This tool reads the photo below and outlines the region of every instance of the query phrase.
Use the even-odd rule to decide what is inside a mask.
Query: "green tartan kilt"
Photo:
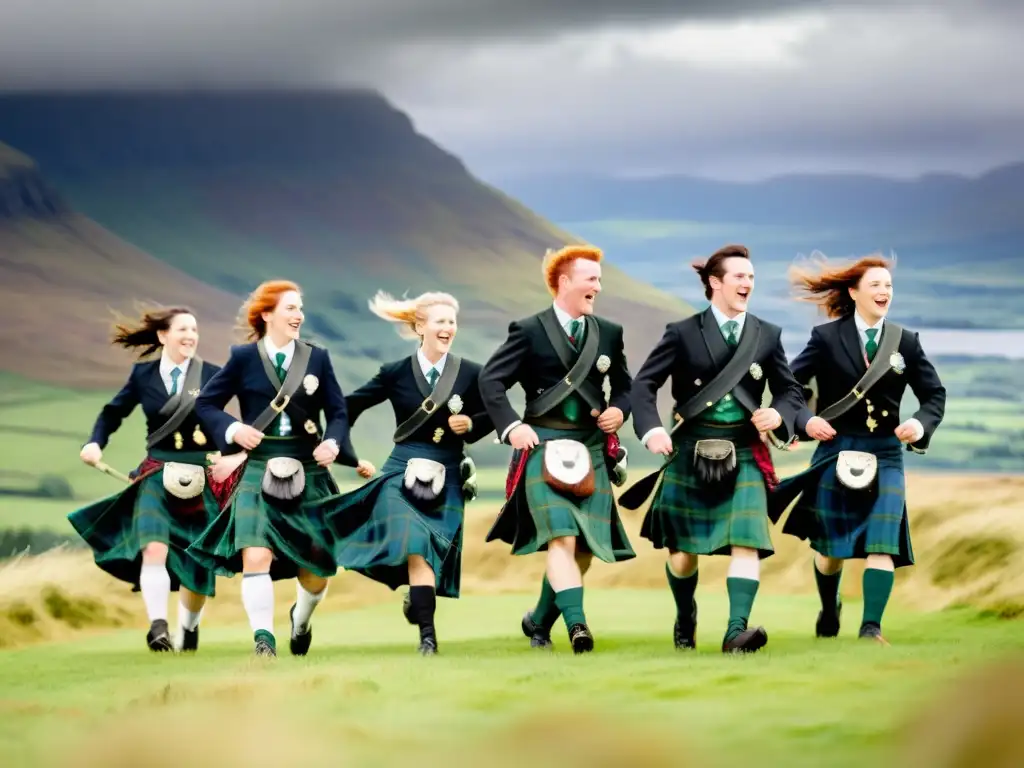
[[[274,553],[269,575],[274,581],[296,577],[301,567],[325,579],[337,573],[322,514],[307,504],[337,493],[339,489],[328,468],[321,467],[310,457],[315,446],[307,437],[285,437],[265,436],[258,447],[250,453],[233,494],[219,514],[188,549],[188,554],[220,575],[229,577],[243,571],[242,550],[252,547],[268,548]],[[261,486],[268,459],[279,456],[285,456],[302,460],[306,486],[298,499],[286,502],[265,496]]]
[[[783,481],[769,499],[774,513],[779,517],[796,498],[797,502],[783,528],[783,533],[802,539],[809,539],[812,549],[827,557],[845,559],[864,559],[870,554],[887,554],[892,556],[895,567],[911,566],[914,562],[907,511],[902,443],[893,435],[865,436],[839,435],[831,440],[818,444],[808,469]],[[877,458],[876,482],[862,491],[848,489],[837,480],[837,458],[841,449],[873,453]]]
[[[69,522],[92,549],[97,566],[114,577],[131,585],[133,591],[138,591],[143,549],[149,543],[157,542],[168,546],[167,566],[173,592],[181,587],[209,597],[215,596],[215,574],[188,556],[185,551],[218,513],[219,505],[208,481],[200,497],[183,501],[169,494],[163,487],[163,466],[122,490],[68,514]],[[204,466],[208,464],[205,452],[173,452],[151,451],[149,457],[158,462],[173,461]]]
[[[562,537],[577,537],[577,551],[591,553],[602,561],[609,563],[625,561],[636,557],[620,518],[612,490],[604,453],[606,435],[598,429],[566,430],[533,426],[542,444],[529,452],[524,472],[509,496],[487,536],[486,541],[500,540],[511,545],[513,555],[525,555],[547,550],[548,541]],[[543,479],[544,442],[556,439],[574,439],[588,446],[595,473],[595,490],[591,496],[581,499],[554,489]],[[513,457],[513,464],[518,461],[518,451]]]
[[[421,555],[434,572],[436,594],[441,597],[458,598],[460,594],[464,501],[461,488],[460,465],[462,455],[429,443],[396,444],[378,476],[353,491],[324,499],[316,504],[322,511],[334,544],[334,561],[345,570],[357,572],[394,590],[409,583],[407,563],[410,555]],[[420,508],[402,490],[406,462],[412,458],[431,459],[445,465],[445,483],[436,505]]]
[[[757,549],[762,560],[774,554],[767,511],[767,494],[765,480],[754,459],[750,442],[757,438],[747,422],[736,425],[696,424],[675,440],[677,454],[664,470],[663,478],[642,524],[641,536],[650,540],[655,548],[701,555],[729,555],[733,546]],[[738,470],[733,481],[727,481],[719,487],[709,488],[702,483],[693,464],[696,441],[701,439],[723,439],[732,441],[735,447]]]

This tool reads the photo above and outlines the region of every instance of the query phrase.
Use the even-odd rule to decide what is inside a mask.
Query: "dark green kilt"
[[[321,512],[304,506],[340,491],[329,470],[316,464],[311,455],[316,444],[304,436],[264,436],[259,446],[250,453],[234,491],[224,508],[188,550],[188,554],[220,575],[229,576],[242,572],[242,550],[251,547],[269,548],[274,554],[270,572],[273,581],[296,577],[300,567],[326,579],[337,572]],[[279,456],[301,459],[305,475],[305,487],[300,497],[290,502],[279,501],[264,495],[261,485],[268,459]]]
[[[207,473],[206,486],[200,496],[187,500],[177,499],[163,488],[163,462],[170,461],[204,466],[208,464],[205,452],[151,451],[137,480],[122,490],[68,514],[69,522],[92,549],[96,564],[103,570],[118,579],[132,585],[133,591],[138,591],[143,548],[152,541],[168,545],[167,566],[173,592],[183,587],[193,592],[212,597],[215,593],[215,574],[186,555],[186,550],[218,513],[219,507]]]
[[[355,490],[317,502],[333,539],[335,563],[346,570],[357,572],[394,590],[409,583],[407,562],[410,555],[422,556],[434,572],[436,594],[441,597],[458,598],[460,593],[464,503],[459,465],[463,455],[430,443],[404,443],[396,445],[377,476]],[[413,457],[437,461],[445,466],[445,484],[436,505],[420,508],[403,492],[403,479],[407,461]]]
[[[547,543],[554,538],[576,536],[578,551],[587,552],[608,563],[625,561],[636,557],[622,524],[612,490],[604,453],[606,436],[600,429],[564,430],[534,426],[541,444],[529,452],[524,471],[509,495],[485,541],[500,540],[510,544],[514,555],[525,555],[547,550]],[[574,439],[588,446],[595,473],[595,491],[590,497],[580,499],[553,489],[543,478],[544,442],[556,439]],[[520,455],[515,451],[510,472],[514,471]]]
[[[773,519],[779,519],[794,500],[798,500],[783,528],[783,533],[810,540],[812,548],[826,557],[846,559],[863,559],[869,554],[890,554],[896,567],[912,565],[914,561],[906,504],[903,446],[894,435],[864,436],[838,435],[833,440],[818,443],[809,469],[782,481],[769,498]],[[849,490],[838,481],[836,469],[838,455],[841,450],[872,452],[877,458],[878,469],[874,484],[863,491]]]
[[[663,478],[642,524],[641,536],[650,540],[655,548],[701,555],[729,555],[733,546],[757,549],[762,560],[774,554],[767,511],[766,482],[754,458],[750,442],[760,438],[748,422],[735,425],[695,424],[673,441],[678,452],[664,470]],[[696,441],[703,439],[731,440],[735,446],[738,470],[733,479],[711,489],[701,482],[693,463]]]

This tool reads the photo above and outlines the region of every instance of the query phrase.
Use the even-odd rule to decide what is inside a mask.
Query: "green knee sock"
[[[836,612],[839,601],[839,590],[842,573],[842,570],[830,575],[823,574],[819,571],[816,562],[813,567],[818,591],[821,601],[822,608],[826,614]]]
[[[551,628],[557,620],[560,613],[560,610],[556,604],[556,594],[552,588],[546,574],[542,581],[542,585],[539,599],[537,604],[532,613],[533,621],[545,629],[550,631]]]
[[[562,615],[567,629],[577,623],[585,624],[586,621],[583,609],[583,586],[566,589],[555,593],[556,604]]]
[[[734,577],[728,577],[726,581],[730,604],[730,612],[726,635],[726,640],[731,639],[747,629],[747,623],[759,586],[759,581],[750,579]]]
[[[677,617],[681,625],[688,628],[691,623],[694,596],[698,581],[698,570],[686,577],[676,577],[666,562],[666,571],[667,579],[677,607]]]
[[[866,568],[863,573],[863,589],[864,607],[862,624],[874,624],[880,627],[883,614],[894,583],[894,572],[872,568]]]

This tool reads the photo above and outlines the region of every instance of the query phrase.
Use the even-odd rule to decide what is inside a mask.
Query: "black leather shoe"
[[[883,646],[890,646],[890,643],[883,637],[879,626],[872,623],[861,625],[859,632],[859,639],[871,640]]]
[[[569,628],[568,633],[571,645],[575,654],[579,654],[592,651],[594,647],[594,639],[588,627],[584,624],[580,623],[576,623]]]
[[[674,625],[673,632],[673,636],[675,648],[679,650],[692,649],[696,649],[695,635],[697,620],[697,607],[695,599],[692,604],[691,615],[690,614],[688,625],[685,625],[677,618]]]
[[[169,634],[167,621],[162,619],[158,619],[151,622],[151,627],[147,635],[147,644],[151,651],[158,652],[164,652],[173,651],[173,645]]]
[[[311,644],[312,636],[312,629],[311,624],[303,634],[297,634],[294,619],[295,603],[290,608],[289,616],[291,624],[290,651],[292,655],[303,656],[307,654]]]
[[[766,631],[762,626],[752,628],[748,628],[736,636],[729,640],[724,640],[722,647],[723,653],[744,653],[755,652],[766,646],[768,638]]]
[[[553,643],[550,636],[550,631],[535,622],[532,617],[532,612],[528,611],[523,617],[521,627],[524,635],[530,639],[531,648],[553,649]]]
[[[834,612],[821,610],[818,615],[816,623],[816,637],[821,638],[833,638],[838,636],[840,628],[840,618],[842,610],[842,604],[838,603]]]
[[[192,630],[182,629],[182,641],[181,652],[193,652],[197,650],[199,642],[199,626]]]
[[[431,636],[423,637],[418,648],[419,653],[424,656],[437,655],[438,653],[437,639]]]

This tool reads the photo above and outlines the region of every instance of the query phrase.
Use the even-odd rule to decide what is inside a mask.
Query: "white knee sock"
[[[183,602],[179,601],[178,611],[179,623],[183,630],[194,630],[199,624],[203,610],[203,608],[196,612],[191,611]]]
[[[315,608],[327,593],[327,585],[325,585],[322,591],[318,593],[311,593],[304,588],[301,583],[297,581],[297,593],[296,606],[294,612],[294,618],[295,630],[297,634],[305,634],[308,630],[309,621]]]
[[[140,573],[140,588],[150,622],[160,619],[166,620],[168,613],[168,603],[170,592],[170,577],[165,564],[149,564],[143,563]]]
[[[242,587],[242,600],[253,632],[264,630],[273,634],[274,594],[273,583],[268,572],[257,574],[243,574]]]

